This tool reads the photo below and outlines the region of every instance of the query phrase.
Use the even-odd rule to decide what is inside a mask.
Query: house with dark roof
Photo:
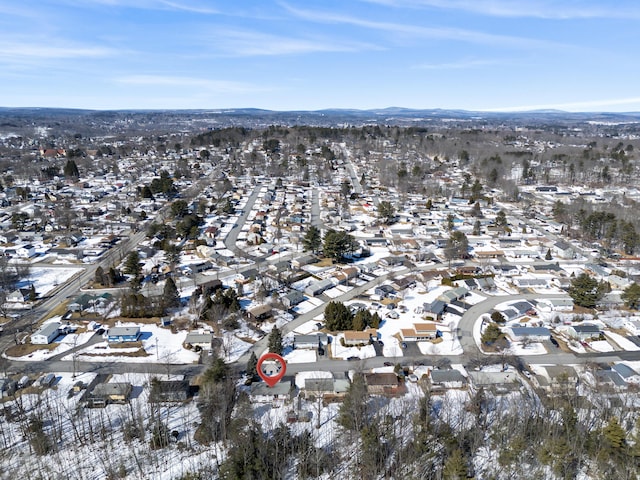
[[[127,382],[116,382],[112,383],[101,383],[97,384],[86,398],[89,407],[104,407],[110,403],[116,403],[120,404],[127,403],[130,398],[132,390],[132,384]]]
[[[279,299],[285,307],[285,308],[290,309],[297,305],[305,300],[304,294],[297,290],[292,290]]]
[[[435,369],[430,371],[429,379],[433,390],[443,390],[451,388],[461,389],[462,388],[466,388],[468,382],[466,377],[458,370],[454,369],[440,370]]]
[[[573,325],[568,327],[568,334],[573,337],[577,339],[582,341],[587,340],[591,338],[595,338],[599,337],[601,333],[600,329],[597,325],[589,324],[579,324],[577,325]]]
[[[400,393],[400,384],[398,376],[394,373],[365,373],[364,378],[368,393],[382,395],[395,395]]]

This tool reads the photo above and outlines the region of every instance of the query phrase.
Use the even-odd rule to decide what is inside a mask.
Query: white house
[[[640,335],[640,320],[626,320],[624,326],[632,335]]]
[[[36,252],[35,247],[30,244],[26,244],[16,248],[16,254],[18,257],[25,258],[30,258],[34,256],[35,256]]]
[[[31,344],[37,344],[46,345],[51,343],[59,334],[59,328],[61,324],[58,322],[51,322],[44,325],[37,331],[31,335]]]

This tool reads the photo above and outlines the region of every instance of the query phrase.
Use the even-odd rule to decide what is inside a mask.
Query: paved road
[[[243,225],[246,223],[248,216],[252,209],[258,197],[263,186],[262,184],[257,184],[247,200],[242,214],[238,218],[236,225],[227,235],[224,241],[226,248],[233,252],[235,255],[251,259],[257,258],[240,249],[236,246],[236,242]]]

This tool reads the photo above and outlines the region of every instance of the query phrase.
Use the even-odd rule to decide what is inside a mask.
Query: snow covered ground
[[[120,354],[133,353],[140,350],[136,347],[123,349],[116,346],[110,346],[107,341],[101,342],[80,350],[77,354],[73,354],[63,357],[63,360],[73,360],[74,355],[80,361],[103,362],[132,362],[136,363],[163,362],[175,364],[188,364],[197,362],[199,357],[198,353],[186,349],[182,346],[187,334],[186,330],[173,334],[170,329],[162,328],[156,325],[143,325],[141,329],[142,347],[147,356],[137,356],[117,355]],[[137,324],[122,323],[121,326],[136,326]]]

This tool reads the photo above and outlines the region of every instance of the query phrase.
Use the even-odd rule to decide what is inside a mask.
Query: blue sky
[[[636,0],[290,0],[279,1],[259,0],[0,0],[0,106],[114,109],[210,109],[250,107],[283,110],[337,108],[451,108],[473,110],[518,110],[555,108],[571,111],[640,111],[640,63],[637,58],[640,45],[640,3]]]

